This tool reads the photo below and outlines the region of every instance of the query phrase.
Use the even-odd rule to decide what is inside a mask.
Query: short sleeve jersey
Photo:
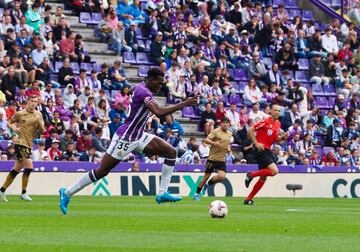
[[[226,154],[228,150],[228,147],[232,140],[232,133],[229,131],[224,132],[221,128],[217,128],[210,133],[207,138],[208,138],[213,141],[220,141],[220,146],[211,146],[208,160],[217,161],[225,161]]]
[[[32,148],[34,140],[36,135],[36,131],[39,130],[41,133],[45,131],[45,128],[43,119],[42,114],[38,111],[36,111],[30,112],[25,109],[18,112],[16,112],[10,120],[10,123],[14,124],[15,123],[20,130],[20,132],[16,144],[22,145],[28,147],[28,148]]]
[[[280,130],[281,125],[279,120],[277,120],[273,121],[271,117],[267,117],[267,118],[261,120],[255,124],[254,123],[254,127],[257,132],[256,139],[258,143],[264,144],[265,148],[270,150],[271,147],[277,138]]]

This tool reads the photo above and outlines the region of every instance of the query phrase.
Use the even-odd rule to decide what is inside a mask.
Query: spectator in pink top
[[[75,33],[72,31],[66,35],[66,38],[62,39],[60,42],[60,51],[63,57],[69,57],[71,61],[77,61],[78,57],[75,53],[75,42],[74,44],[75,38]]]
[[[127,110],[128,106],[129,107],[131,100],[131,96],[130,98],[129,91],[130,91],[128,86],[125,86],[122,90],[122,91],[116,94],[115,97],[115,104],[120,103],[121,103],[124,109]]]

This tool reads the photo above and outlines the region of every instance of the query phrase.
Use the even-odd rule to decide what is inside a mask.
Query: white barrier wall
[[[319,197],[323,198],[344,197],[353,198],[360,197],[360,178],[359,174],[353,173],[319,173],[315,174],[293,173],[284,173],[268,180],[257,196],[262,197],[287,197],[292,196],[292,192],[286,191],[286,184],[302,184],[304,189],[296,192],[296,197]],[[111,196],[132,195],[156,195],[160,179],[160,173],[110,173],[107,177],[89,186],[80,192],[79,195],[106,195]],[[57,195],[59,188],[63,186],[69,186],[84,173],[39,172],[35,172],[31,174],[28,192],[32,195]],[[218,184],[212,188],[210,187],[208,193],[211,196],[246,196],[250,191],[257,179],[254,179],[249,189],[245,188],[244,183],[245,173],[230,173],[222,184]],[[193,196],[196,190],[197,184],[202,177],[202,173],[183,173],[174,173],[169,190],[174,193],[183,196]],[[21,191],[21,175],[19,175],[7,191],[8,194],[19,194]],[[8,173],[0,172],[0,183],[2,183]]]

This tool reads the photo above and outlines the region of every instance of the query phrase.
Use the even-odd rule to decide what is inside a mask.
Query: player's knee
[[[279,172],[278,168],[274,168],[273,170],[272,168],[272,172],[273,176],[277,175]]]
[[[223,181],[225,179],[226,175],[227,174],[218,174],[218,177],[219,181]]]
[[[264,182],[268,179],[267,178],[266,176],[261,176],[260,179],[261,180]]]
[[[175,159],[176,157],[176,153],[177,153],[175,149],[176,148],[171,147],[170,149],[169,147],[165,154],[165,158],[171,159]]]

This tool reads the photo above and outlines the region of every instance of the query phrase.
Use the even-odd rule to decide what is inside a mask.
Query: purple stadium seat
[[[142,32],[140,28],[137,28],[136,31],[136,35],[138,39],[143,39],[144,40],[149,38],[147,37],[143,37]]]
[[[313,15],[312,11],[308,10],[303,10],[302,17],[303,21],[313,20]]]
[[[332,4],[332,0],[321,0],[322,2],[329,6],[333,5]]]
[[[272,59],[269,57],[265,57],[260,61],[265,64],[265,66],[269,69],[271,69],[273,64]]]
[[[308,82],[308,80],[307,75],[305,71],[296,71],[295,74],[295,80],[299,82]]]
[[[187,118],[194,119],[199,119],[200,117],[196,115],[195,114],[194,110],[192,106],[188,106],[190,107],[184,107],[182,110],[182,116]]]
[[[150,65],[154,64],[149,60],[148,54],[140,52],[136,53],[136,63],[139,64],[143,64]]]
[[[92,65],[92,69],[96,71],[96,72],[100,72],[101,70],[101,65],[95,63],[95,64]]]
[[[334,102],[335,104],[336,97],[329,97],[329,108],[333,108],[334,106]]]
[[[74,73],[79,73],[80,67],[79,69],[79,64],[76,62],[72,62],[71,61],[70,66],[72,69]]]
[[[307,59],[302,58],[298,60],[299,70],[308,70],[309,68],[309,63],[308,59]]]
[[[55,68],[54,69],[56,73],[60,71],[58,70],[63,66],[63,62],[59,61],[56,61],[55,64]]]
[[[308,83],[304,83],[306,84],[302,84],[303,87],[308,90],[312,89],[310,84]]]
[[[79,20],[80,18],[80,23],[88,24],[92,24],[92,20],[90,14],[91,13],[85,12],[81,12],[80,15]]]
[[[244,93],[244,90],[245,88],[248,84],[248,82],[239,82],[239,86],[240,90],[239,91],[240,93]]]
[[[230,104],[228,95],[223,95],[222,98],[222,100],[224,104],[224,106],[229,106]]]
[[[296,1],[297,0],[286,0],[285,3],[286,8],[289,9],[298,9],[298,7]]]
[[[81,63],[80,68],[82,68],[86,70],[87,74],[90,74],[92,69],[91,63],[83,63],[85,62]]]
[[[236,68],[235,73],[234,79],[238,81],[243,80],[247,80],[247,76],[245,71],[242,69],[237,69]]]
[[[330,151],[334,151],[335,153],[335,149],[332,147],[323,147],[323,151],[324,155],[328,154]]]
[[[229,102],[230,104],[235,103],[238,105],[241,105],[240,96],[237,94],[231,94],[229,98]]]
[[[145,45],[144,40],[138,40],[138,45],[141,47],[145,48]]]
[[[228,73],[229,77],[234,78],[234,70],[232,69],[228,69]]]
[[[6,151],[8,146],[8,141],[6,140],[1,140],[0,143],[0,147],[2,151]]]
[[[324,92],[326,96],[336,96],[335,86],[331,84],[326,84],[328,85],[324,85]]]
[[[301,18],[301,10],[296,9],[292,9],[290,10],[289,11],[289,19],[292,20],[294,20],[292,19],[296,16],[300,16]]]
[[[124,52],[123,57],[123,61],[126,63],[135,64],[137,63],[135,58],[134,53],[130,52]]]
[[[145,48],[149,50],[150,50],[150,48],[152,41],[150,40],[146,40],[145,44]]]
[[[319,157],[322,157],[323,155],[323,148],[320,146],[316,147],[313,148],[319,153]]]
[[[332,0],[332,6],[337,7],[341,7],[341,1],[343,0]]]
[[[103,18],[102,17],[101,13],[92,13],[92,22],[93,24],[97,24],[101,22]]]
[[[146,77],[147,75],[147,73],[150,67],[148,66],[141,66],[143,65],[139,66],[138,72],[138,76],[141,77]]]
[[[285,4],[285,1],[283,0],[273,0],[273,7],[277,8],[280,4]]]
[[[238,82],[234,81],[232,81],[230,82],[233,88],[238,92],[240,91],[240,88]]]
[[[313,93],[315,96],[320,95],[324,95],[324,92],[321,84],[317,84],[313,83],[312,85],[312,89]]]
[[[328,101],[326,97],[317,97],[316,100],[317,106],[320,108],[328,108],[329,106],[329,105]]]

